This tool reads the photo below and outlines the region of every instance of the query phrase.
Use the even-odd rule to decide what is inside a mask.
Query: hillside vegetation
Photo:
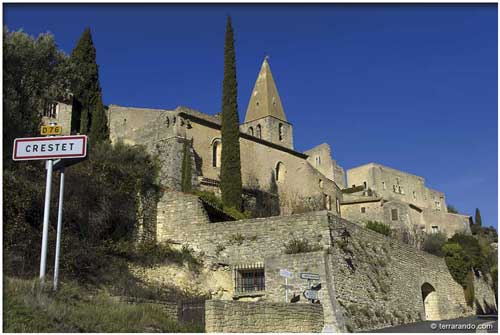
[[[41,290],[37,280],[27,280],[8,278],[4,280],[4,299],[3,303],[4,315],[4,332],[164,332],[196,332],[202,330],[192,325],[182,325],[168,317],[162,309],[153,305],[134,305],[121,302],[104,291],[91,290],[75,283],[65,283],[57,293],[52,293],[49,289]]]
[[[3,28],[4,124],[8,125],[3,134],[3,261],[4,291],[3,312],[4,332],[193,332],[201,329],[190,325],[183,325],[171,319],[159,308],[149,305],[130,305],[119,301],[121,296],[148,299],[176,301],[193,293],[180,290],[172,281],[159,285],[145,282],[137,273],[153,267],[177,267],[193,273],[200,270],[202,263],[190,248],[138,242],[137,223],[149,220],[148,206],[155,203],[160,194],[158,182],[158,161],[139,146],[130,146],[120,143],[111,145],[108,140],[96,137],[91,141],[87,160],[66,169],[65,178],[64,211],[60,265],[60,290],[52,294],[51,276],[53,272],[60,172],[55,171],[53,176],[47,262],[47,277],[44,291],[38,285],[46,171],[43,161],[12,162],[13,138],[39,136],[41,113],[50,103],[66,96],[81,77],[73,77],[74,61],[58,49],[53,36],[46,33],[34,38],[21,31],[11,32]]]

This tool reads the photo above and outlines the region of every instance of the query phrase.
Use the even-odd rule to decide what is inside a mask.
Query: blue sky
[[[4,8],[4,24],[11,30],[21,29],[33,35],[49,31],[53,33],[60,47],[69,54],[87,25],[92,28],[105,104],[172,109],[182,104],[212,115],[220,110],[221,102],[225,16],[231,14],[235,31],[240,118],[243,119],[252,89],[263,58],[267,53],[288,120],[294,125],[294,142],[297,150],[303,151],[323,142],[331,144],[334,158],[346,169],[370,162],[376,162],[425,177],[427,186],[446,192],[448,202],[466,214],[473,215],[476,207],[480,208],[484,224],[497,226],[498,199],[497,94],[497,5],[313,5],[102,5],[38,5],[6,4]]]

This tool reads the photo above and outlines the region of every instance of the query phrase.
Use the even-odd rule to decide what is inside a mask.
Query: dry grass
[[[150,305],[136,305],[124,303],[101,291],[95,290],[90,290],[72,283],[61,284],[61,289],[56,293],[51,292],[50,289],[41,289],[36,280],[32,281],[6,277],[4,281],[4,300],[3,310],[4,332],[164,332],[198,332],[202,330],[192,326],[180,324],[169,317],[162,308]]]

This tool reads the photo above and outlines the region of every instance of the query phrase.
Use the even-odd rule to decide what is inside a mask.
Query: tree
[[[449,213],[451,213],[458,214],[458,210],[452,205],[451,204],[447,205],[448,214]]]
[[[96,108],[93,115],[91,124],[89,137],[91,141],[96,142],[109,141],[109,129],[107,123],[107,119],[105,110],[102,101],[102,97],[99,93],[97,100]]]
[[[48,105],[66,94],[69,90],[69,76],[71,72],[71,65],[66,55],[57,48],[53,35],[49,34],[42,34],[35,38],[21,31],[11,32],[4,25],[3,34],[3,119],[4,123],[3,134],[3,147],[4,169],[10,165],[12,154],[12,144],[15,137],[37,136],[41,120],[41,114]]]
[[[476,208],[475,213],[475,225],[478,225],[476,226],[481,227],[482,225],[482,221],[480,211],[478,208]]]
[[[92,38],[90,28],[86,28],[71,55],[71,60],[75,67],[75,72],[73,77],[71,86],[74,97],[73,114],[72,118],[75,120],[74,126],[78,128],[80,133],[85,134],[92,130],[90,134],[91,140],[100,140],[103,136],[101,132],[106,133],[107,123],[102,103],[101,88],[99,83],[98,68],[96,61],[96,50]],[[92,127],[93,120],[98,124]]]
[[[449,242],[444,245],[442,249],[445,256],[445,261],[450,273],[456,282],[460,284],[464,289],[467,285],[467,275],[471,270],[472,263],[469,257],[468,258],[461,246],[457,243]]]
[[[231,207],[240,210],[241,206],[242,185],[241,176],[240,148],[239,139],[239,121],[237,101],[237,89],[234,35],[230,16],[228,17],[226,29],[224,55],[224,72],[222,102],[221,127],[221,134],[222,150],[221,157],[221,179],[220,183],[223,205],[226,207]]]
[[[474,269],[483,271],[483,273],[487,271],[485,260],[482,254],[480,245],[478,239],[470,235],[465,234],[461,233],[457,233],[451,237],[447,242],[459,244],[465,254],[471,261],[471,265]]]
[[[188,142],[186,141],[184,142],[183,151],[182,171],[181,190],[184,192],[190,192],[192,188],[192,171],[191,154]]]

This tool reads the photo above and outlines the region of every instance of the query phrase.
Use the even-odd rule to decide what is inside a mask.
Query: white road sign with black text
[[[86,157],[87,151],[87,135],[76,135],[74,136],[35,137],[33,138],[19,138],[14,140],[13,160],[17,161],[22,160],[42,160],[64,158],[81,158]]]

